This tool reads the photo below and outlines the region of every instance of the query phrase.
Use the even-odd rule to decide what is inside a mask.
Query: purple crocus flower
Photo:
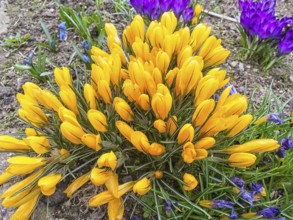
[[[259,184],[252,182],[251,186],[251,190],[255,193],[261,193],[264,188],[262,184]]]
[[[183,12],[182,15],[184,22],[184,23],[188,23],[193,17],[193,8],[191,7],[186,8]]]
[[[287,137],[289,138],[284,138],[279,142],[281,145],[285,150],[289,150],[289,149],[293,148],[293,142],[292,137]]]
[[[191,0],[177,0],[176,3],[177,4],[173,4],[172,9],[176,16],[176,17],[180,17],[185,8],[187,7],[190,1]]]
[[[161,10],[163,11],[161,12],[166,12],[170,10],[173,4],[173,0],[159,0]]]
[[[131,5],[132,5],[137,12],[137,13],[142,14],[143,14],[143,7],[144,3],[143,5],[144,1],[142,0],[130,0]]]
[[[249,203],[252,208],[253,206],[254,193],[249,193],[248,191],[244,190],[242,190],[241,195],[240,194],[241,198],[242,198],[248,203]]]
[[[244,180],[238,177],[232,177],[230,180],[241,189],[245,188],[244,187],[244,183],[245,184]]]
[[[286,155],[286,149],[285,151],[284,147],[280,146],[282,147],[279,147],[278,151],[276,153],[279,158],[284,158]]]
[[[272,113],[268,114],[268,115],[266,119],[268,121],[274,122],[279,124],[283,124],[284,121],[280,118],[281,113],[280,115],[280,113]]]
[[[228,208],[233,209],[233,208],[235,204],[235,203],[229,201],[223,200],[212,200],[213,203],[211,207],[217,209]]]
[[[264,218],[268,218],[270,219],[276,217],[281,213],[279,209],[280,208],[273,206],[275,207],[272,207],[266,208],[257,212],[257,214],[262,216]]]
[[[291,29],[287,31],[284,39],[279,42],[278,47],[278,54],[279,56],[288,54],[293,51],[293,29]]]

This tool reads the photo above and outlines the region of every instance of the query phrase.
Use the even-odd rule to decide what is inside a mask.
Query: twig
[[[216,17],[227,20],[237,23],[239,22],[239,20],[225,15],[214,13],[216,12],[212,12],[207,10],[203,10],[206,14]]]

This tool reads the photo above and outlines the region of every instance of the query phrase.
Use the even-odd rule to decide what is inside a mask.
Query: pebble
[[[290,75],[289,78],[292,83],[293,81],[293,75]]]
[[[233,61],[232,63],[231,61],[231,66],[234,67],[236,67],[238,63],[237,61]]]
[[[243,63],[239,63],[239,65],[238,66],[240,71],[244,71],[244,67]]]

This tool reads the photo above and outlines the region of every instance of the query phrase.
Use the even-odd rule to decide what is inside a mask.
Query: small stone
[[[290,75],[289,78],[292,83],[293,81],[293,75]]]
[[[17,79],[17,91],[20,92],[22,91],[22,85],[29,81],[29,78],[27,76],[23,76],[18,78]]]
[[[239,63],[238,67],[240,71],[244,71],[244,67],[243,63]]]
[[[236,67],[238,62],[237,61],[233,61],[232,63],[231,61],[231,66],[234,67]]]

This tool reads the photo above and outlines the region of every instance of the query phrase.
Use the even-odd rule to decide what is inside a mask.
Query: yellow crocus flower
[[[46,136],[30,136],[28,137],[23,139],[25,143],[31,147],[37,154],[44,154],[50,151],[50,145],[49,141]]]
[[[172,97],[167,87],[166,87],[161,84],[158,85],[158,89],[157,91],[152,98],[151,105],[154,112],[157,118],[164,120],[168,115],[171,109],[172,105]],[[161,85],[163,86],[160,86]],[[160,89],[161,88],[163,89]]]
[[[256,156],[250,153],[234,153],[232,154],[231,154],[227,161],[228,161],[229,165],[229,166],[233,167],[244,168],[248,167],[254,164],[256,160]]]
[[[97,131],[102,132],[107,132],[108,128],[107,119],[105,115],[101,112],[97,110],[91,109],[87,112],[87,117],[91,124]]]
[[[59,118],[62,122],[67,121],[65,120],[69,118],[67,117],[74,118],[76,119],[76,114],[72,111],[64,107],[60,107],[58,110],[58,116]]]
[[[174,13],[170,12],[167,12],[162,15],[160,20],[161,24],[167,28],[169,34],[173,33],[176,28],[177,24],[177,19]]]
[[[97,90],[99,97],[101,97],[106,104],[110,104],[112,100],[112,92],[111,92],[109,83],[106,83],[108,82],[104,80],[100,80],[99,82],[98,80],[97,87],[98,89]]]
[[[81,126],[76,119],[70,116],[68,116],[65,121],[61,124],[60,129],[61,132],[64,137],[71,142],[75,144],[80,144],[82,143],[81,139],[82,137],[85,133],[82,128]]]
[[[115,124],[120,133],[130,142],[131,142],[131,136],[134,131],[128,124],[122,121],[119,120],[115,122]]]
[[[192,47],[193,48],[193,52],[197,51],[208,38],[211,32],[211,27],[209,27],[205,24],[198,24],[193,30],[190,37],[190,41],[189,43]]]
[[[170,58],[168,54],[167,53],[163,51],[159,51],[156,56],[156,67],[158,67],[158,68],[162,73],[166,73],[169,67],[170,62]]]
[[[100,186],[104,184],[110,179],[113,174],[114,173],[110,170],[105,169],[93,168],[91,171],[90,175],[90,179],[93,184],[97,186]]]
[[[185,173],[183,177],[183,180],[186,185],[183,186],[183,189],[187,191],[190,191],[194,189],[198,184],[198,182],[196,178],[192,175],[188,173]]]
[[[206,150],[212,147],[216,142],[217,141],[213,138],[211,137],[206,137],[202,138],[194,144],[194,148],[197,149],[206,149]]]
[[[148,149],[150,145],[149,141],[146,135],[143,133],[139,131],[135,131],[131,133],[131,142],[133,145],[137,150],[146,154],[148,153]]]
[[[29,145],[28,145],[22,140],[20,140],[16,138],[10,136],[4,135],[5,136],[0,136],[0,151],[26,151],[31,149]]]
[[[144,178],[136,182],[133,187],[133,192],[138,194],[140,195],[144,195],[148,193],[151,189],[151,181],[146,177],[144,177]]]
[[[170,136],[172,136],[175,132],[177,129],[177,122],[176,124],[177,120],[177,117],[174,115],[170,117],[167,122],[167,129]]]
[[[38,180],[38,185],[40,188],[43,195],[48,196],[49,196],[55,193],[56,187],[56,186],[62,177],[61,174],[50,174],[48,175],[47,175]]]
[[[229,154],[236,153],[249,153],[268,152],[273,151],[278,149],[280,146],[276,140],[270,139],[255,139],[257,140],[253,140],[240,145],[234,145],[226,149],[225,152]]]
[[[121,118],[128,122],[134,121],[133,120],[134,114],[131,109],[131,108],[125,100],[121,98],[117,97],[115,97],[113,102],[115,110]]]
[[[193,126],[190,124],[185,124],[180,130],[178,134],[177,141],[178,139],[178,144],[182,144],[188,142],[188,141],[192,141],[194,137],[194,131],[195,133]]]
[[[119,198],[109,201],[108,208],[108,214],[109,220],[121,220],[123,219],[124,209],[123,199],[122,198]]]
[[[85,134],[81,137],[81,141],[87,146],[92,149],[96,151],[98,151],[102,148],[101,144],[102,144],[101,138],[99,134],[98,135],[92,134]]]
[[[207,119],[213,111],[215,106],[215,101],[212,99],[207,99],[200,103],[196,108],[194,113],[192,117],[192,122],[195,127],[203,125]]]
[[[1,174],[0,177],[0,185],[1,185],[9,181],[11,177],[15,176],[14,175],[10,173],[6,172],[5,172]]]
[[[84,92],[83,90],[84,97],[86,101],[89,106],[90,109],[96,109],[97,105],[96,104],[96,96],[97,96],[95,91],[93,87],[89,84],[86,83],[84,86]]]
[[[233,126],[228,132],[226,136],[228,137],[232,137],[236,135],[246,128],[251,122],[253,120],[253,116],[249,114],[245,115],[243,115],[236,120],[235,124],[233,124]]]
[[[89,172],[85,174],[74,180],[64,191],[64,192],[69,199],[76,191],[90,180],[90,174]]]
[[[154,126],[157,130],[159,133],[165,133],[167,129],[166,124],[163,120],[159,119],[155,121],[154,122],[153,124]]]
[[[54,75],[55,81],[59,87],[60,89],[63,86],[68,87],[72,87],[72,77],[68,68],[67,67],[63,67],[61,68],[55,68],[54,71]]]
[[[98,167],[100,168],[104,167],[108,167],[112,169],[113,171],[116,167],[117,163],[117,158],[113,151],[108,152],[110,153],[105,153],[101,155],[97,161]]]
[[[133,83],[130,79],[126,79],[123,84],[123,87],[122,87],[124,95],[128,98],[129,101],[134,101],[138,100],[139,97],[142,93],[139,86],[137,85],[139,84]]]
[[[138,97],[137,102],[137,103],[143,110],[147,111],[150,110],[151,106],[150,105],[150,99],[148,95],[146,94],[142,94]]]
[[[60,89],[59,95],[62,101],[65,105],[68,108],[76,114],[78,115],[79,113],[77,104],[77,100],[76,96],[74,92],[71,88],[63,86]]]
[[[161,144],[157,143],[153,143],[148,147],[147,151],[148,149],[148,154],[152,155],[153,156],[159,156],[166,152],[166,151],[165,147]]]
[[[17,175],[20,174],[28,174],[32,172],[38,168],[44,166],[46,163],[46,159],[41,157],[37,157],[19,156],[13,156],[15,157],[11,157],[7,160],[10,164],[6,170],[6,172]]]
[[[194,150],[194,145],[190,142],[188,142],[184,144],[182,153],[181,155],[185,163],[189,163],[188,164],[193,162],[197,154],[196,153],[195,148]]]

